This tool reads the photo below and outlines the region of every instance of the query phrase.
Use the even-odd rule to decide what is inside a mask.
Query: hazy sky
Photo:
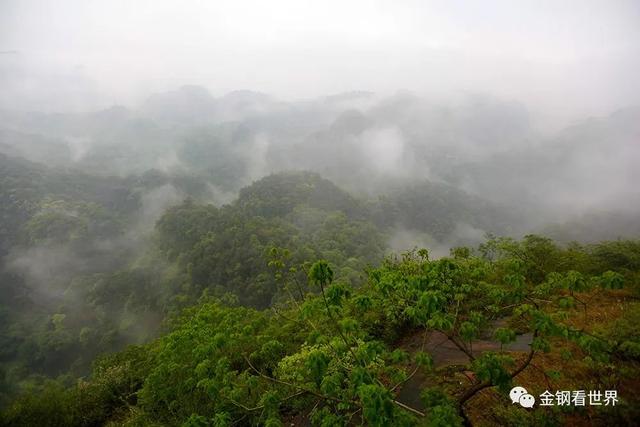
[[[266,92],[285,99],[309,97],[357,89],[388,93],[403,89],[426,93],[430,91],[481,91],[521,100],[552,113],[570,111],[603,112],[640,101],[640,0],[438,1],[160,1],[52,1],[0,0],[0,89],[6,95],[0,106],[59,108],[74,107],[71,102],[131,103],[154,91],[172,89],[184,84],[203,84],[216,95],[235,89],[251,89]]]

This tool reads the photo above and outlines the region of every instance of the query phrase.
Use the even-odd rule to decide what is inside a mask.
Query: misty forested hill
[[[507,205],[511,209],[521,210],[521,223],[526,226],[563,221],[591,210],[637,209],[638,192],[625,184],[638,179],[634,160],[638,158],[638,108],[622,109],[606,117],[578,121],[552,134],[542,134],[536,130],[535,119],[522,104],[480,95],[469,95],[445,102],[401,92],[389,98],[358,92],[296,102],[282,102],[263,94],[243,90],[215,98],[202,87],[187,86],[174,91],[154,95],[138,108],[117,107],[90,113],[50,114],[0,110],[0,152],[96,174],[126,176],[154,169],[171,174],[194,173],[208,182],[212,199],[219,204],[229,202],[241,188],[270,173],[289,170],[312,170],[354,192],[382,194],[397,186],[424,180],[447,183],[480,197]]]
[[[2,156],[3,259],[2,266],[4,320],[2,332],[4,347],[3,366],[8,394],[41,381],[37,375],[83,374],[95,355],[135,342],[141,342],[158,333],[164,320],[206,295],[260,308],[308,291],[304,267],[297,272],[299,289],[284,289],[274,274],[274,261],[303,266],[319,258],[328,259],[343,279],[355,287],[362,283],[364,267],[379,262],[388,250],[387,239],[404,220],[391,210],[383,217],[379,214],[387,210],[390,199],[358,199],[315,173],[287,173],[270,175],[241,190],[235,202],[219,207],[207,203],[207,186],[197,177],[150,171],[138,176],[118,177],[92,174],[73,169],[52,168],[16,158]],[[465,219],[464,202],[471,208],[477,200],[458,192],[457,197],[440,201],[439,212],[425,210],[420,205],[403,207],[403,212],[422,221],[403,225],[438,237],[444,232],[432,218],[446,211]],[[445,192],[432,184],[433,195]],[[412,197],[419,200],[421,192]]]
[[[562,210],[571,214],[582,214],[591,211],[604,211],[619,210],[627,212],[637,212],[640,201],[640,191],[629,183],[639,181],[638,168],[633,166],[640,155],[640,108],[627,108],[616,112],[605,118],[592,118],[576,124],[563,130],[549,142],[511,148],[493,155],[479,163],[468,163],[461,169],[462,181],[467,181],[464,187],[485,195],[493,193],[492,200],[501,201],[516,200],[533,202],[539,209],[557,211]]]
[[[606,364],[614,372],[637,369],[638,335],[630,326],[635,321],[639,260],[637,189],[627,184],[637,178],[637,108],[576,124],[551,137],[539,135],[523,105],[475,95],[445,106],[405,92],[384,99],[366,91],[284,103],[264,94],[241,90],[216,98],[202,88],[191,86],[152,96],[138,108],[118,107],[73,115],[0,110],[0,400],[6,425],[32,425],[45,418],[55,425],[205,425],[303,423],[341,425],[362,421],[382,425],[415,425],[425,416],[437,425],[455,425],[476,408],[465,403],[474,388],[506,387],[531,342],[539,364],[551,363],[546,351],[551,344],[580,356],[580,372],[596,372]],[[463,353],[438,361],[423,347],[440,333]],[[612,312],[587,311],[603,325],[598,329],[579,315],[592,299]],[[490,420],[507,421],[516,415],[497,402]],[[536,385],[551,378],[572,383],[547,365],[544,378],[529,378]],[[473,371],[471,389],[459,390],[463,371]],[[628,402],[614,415],[623,421],[634,418]],[[477,342],[500,352],[474,353]],[[529,234],[533,230],[558,239],[561,243]],[[460,372],[452,362],[470,356]],[[524,350],[507,346],[528,339]],[[622,391],[632,392],[634,386],[619,384]]]

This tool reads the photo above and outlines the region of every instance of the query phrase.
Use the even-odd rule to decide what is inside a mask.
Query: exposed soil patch
[[[428,352],[433,358],[435,371],[442,371],[447,367],[469,364],[469,357],[454,344],[443,333],[434,331],[428,332],[425,337],[424,331],[417,331],[401,339],[399,346],[410,353],[421,351]],[[439,372],[432,374],[426,374],[421,369],[402,386],[397,397],[399,401],[418,409],[424,408],[419,395],[423,389],[438,384],[437,377],[441,376]],[[474,340],[471,346],[472,354],[476,357],[487,351],[494,351],[503,350],[511,352],[524,352],[528,351],[533,338],[531,333],[518,335],[513,343],[501,347],[500,343],[487,339]],[[468,379],[472,378],[473,372],[462,372]],[[496,322],[496,326],[501,326],[503,322]]]

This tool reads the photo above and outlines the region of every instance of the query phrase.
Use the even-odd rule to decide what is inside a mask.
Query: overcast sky
[[[573,111],[596,114],[640,102],[640,0],[462,1],[242,1],[116,1],[56,1],[0,0],[0,89],[5,95],[0,107],[33,108],[34,104],[46,109],[81,107],[83,103],[134,103],[154,91],[172,89],[184,84],[204,84],[215,96],[234,89],[250,89],[269,93],[284,99],[306,98],[349,90],[370,90],[385,94],[405,89],[422,93],[449,91],[482,91],[522,101],[551,113]]]

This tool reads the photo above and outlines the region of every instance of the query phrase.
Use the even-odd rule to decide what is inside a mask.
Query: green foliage
[[[607,289],[619,289],[623,288],[625,280],[622,274],[616,272],[610,271],[606,271],[599,277],[594,278],[602,288]]]
[[[59,382],[49,381],[39,388],[21,396],[2,414],[2,425],[21,426],[41,425],[44,419],[47,425],[56,426],[91,426],[101,424],[111,417],[123,410],[123,405],[136,405],[136,395],[148,373],[147,350],[141,347],[130,347],[126,351],[99,359],[95,365],[91,382],[80,381],[75,387],[66,388]]]
[[[497,341],[504,345],[509,343],[515,341],[516,337],[516,332],[513,330],[509,328],[497,328],[495,332],[494,331],[494,335]]]
[[[461,426],[463,425],[463,421],[455,407],[451,405],[440,405],[432,408],[428,416],[427,423],[426,425],[430,427],[436,427]]]
[[[328,367],[329,357],[322,352],[316,350],[311,352],[310,353],[306,361],[306,365],[311,375],[311,379],[315,382],[317,386],[320,386]]]
[[[309,278],[315,285],[325,286],[329,284],[333,281],[333,270],[331,269],[326,261],[319,261],[314,263],[309,271]]]
[[[503,391],[508,390],[511,384],[511,376],[507,368],[513,366],[514,362],[510,356],[497,354],[492,352],[488,352],[483,354],[473,362],[473,368],[480,379],[498,387]]]
[[[383,426],[392,425],[394,418],[394,406],[392,402],[392,397],[389,391],[383,387],[372,384],[367,385],[361,385],[358,389],[358,395],[362,403],[363,416],[369,425],[374,426]]]
[[[421,394],[421,399],[428,410],[427,423],[428,426],[461,426],[463,421],[459,414],[451,397],[447,395],[438,387],[431,387],[423,390]]]

